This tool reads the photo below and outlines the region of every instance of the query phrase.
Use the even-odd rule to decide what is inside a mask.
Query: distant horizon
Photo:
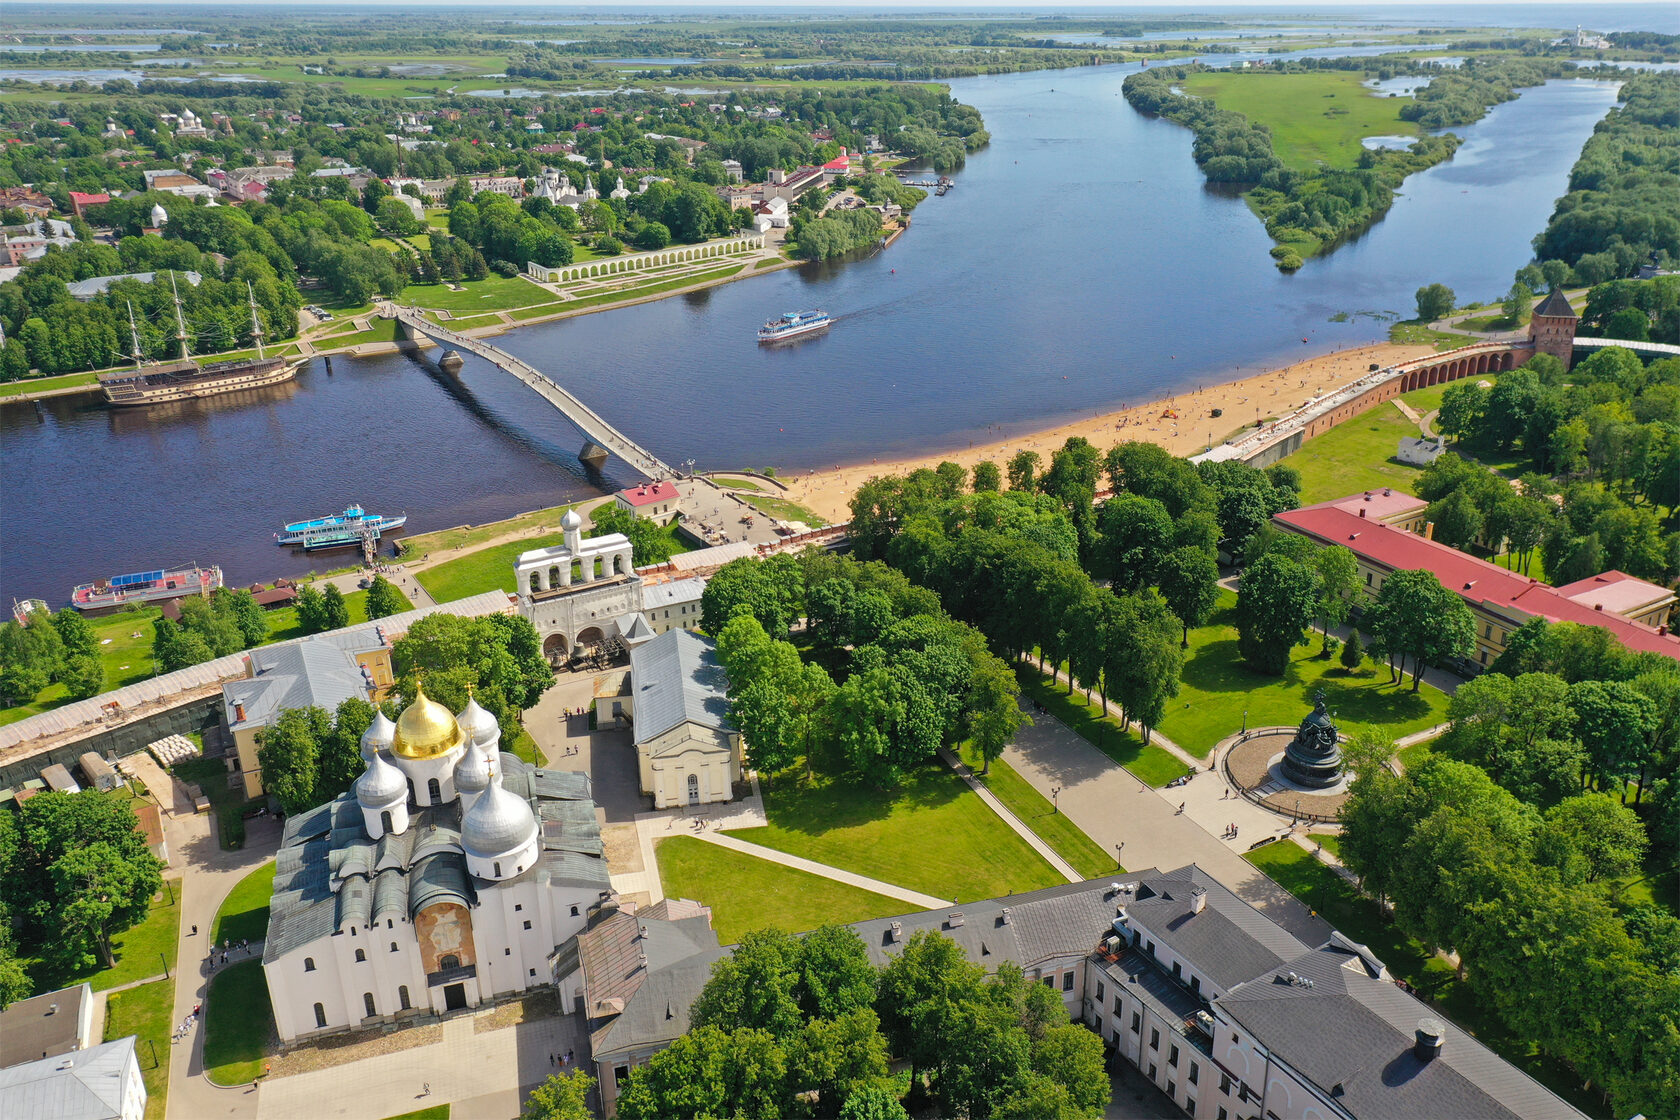
[[[896,10],[971,13],[990,17],[1017,12],[1073,11],[1123,14],[1141,10],[1174,11],[1189,15],[1211,15],[1234,9],[1291,13],[1321,9],[1376,8],[1401,9],[1472,9],[1494,7],[1557,8],[1585,13],[1594,9],[1642,7],[1673,9],[1673,0],[1539,0],[1426,0],[1414,3],[1392,0],[1305,0],[1295,3],[1277,0],[1223,0],[1214,4],[1185,3],[1180,0],[1136,0],[1122,5],[1096,0],[1060,0],[1056,2],[979,5],[962,0],[722,0],[712,3],[689,0],[647,0],[593,4],[550,3],[545,0],[491,0],[487,4],[465,0],[329,0],[288,0],[284,5],[267,0],[259,0],[244,7],[259,8],[310,6],[346,8],[416,6],[470,10],[527,9],[588,15],[606,12],[636,12],[652,8],[707,12],[736,10],[746,8]],[[134,8],[225,7],[223,0],[171,0],[167,5],[156,0],[37,0],[9,5],[13,9],[130,7]]]

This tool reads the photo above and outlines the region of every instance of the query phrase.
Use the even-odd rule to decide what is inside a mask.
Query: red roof
[[[678,491],[672,482],[664,480],[658,482],[629,488],[619,492],[618,497],[634,508],[665,500],[672,500],[678,498]]]
[[[1511,615],[1517,622],[1530,615],[1607,629],[1630,650],[1652,651],[1680,661],[1680,638],[1607,610],[1599,610],[1571,599],[1562,591],[1430,539],[1338,507],[1349,499],[1278,513],[1273,519],[1329,544],[1343,544],[1363,559],[1390,570],[1427,570],[1436,575],[1444,587],[1458,592],[1468,603]]]
[[[72,191],[68,193],[73,205],[80,206],[102,204],[111,201],[110,195],[106,193],[85,193]]]
[[[849,170],[849,157],[843,153],[841,155],[829,161],[822,165],[824,170],[838,170],[842,171]]]

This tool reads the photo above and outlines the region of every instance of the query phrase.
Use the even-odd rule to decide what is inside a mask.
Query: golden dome
[[[398,716],[392,750],[396,756],[414,760],[435,758],[445,754],[462,743],[462,733],[455,717],[447,707],[424,695],[423,687],[417,683],[415,700]]]

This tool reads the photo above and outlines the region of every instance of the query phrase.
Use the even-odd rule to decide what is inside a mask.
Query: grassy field
[[[712,481],[718,485],[725,488],[747,491],[761,491],[765,488],[756,483],[745,479],[733,479],[713,478]]]
[[[1302,505],[1343,497],[1366,489],[1391,487],[1409,494],[1422,469],[1401,463],[1395,458],[1401,437],[1420,435],[1418,425],[1405,417],[1393,403],[1384,402],[1342,423],[1303,444],[1302,448],[1282,461],[1302,473]]]
[[[41,993],[87,981],[96,992],[176,971],[180,914],[181,878],[171,878],[154,898],[146,919],[112,940],[116,964],[110,969],[63,970],[39,959],[25,959],[35,991]]]
[[[219,943],[226,939],[236,941],[244,939],[259,940],[266,936],[276,863],[269,862],[253,871],[239,882],[220,906],[211,929],[210,941]]]
[[[713,911],[713,925],[722,944],[734,944],[749,930],[771,926],[790,932],[803,932],[828,922],[847,923],[904,913],[916,909],[908,903],[720,847],[690,836],[676,836],[658,842],[656,856],[666,896],[688,898],[707,904]]]
[[[389,1120],[449,1120],[451,1113],[451,1105],[446,1103],[427,1108],[404,1113],[387,1119]]]
[[[1043,841],[1086,878],[1095,878],[1114,871],[1116,861],[1065,816],[1058,813],[1050,800],[1046,798],[1003,759],[994,760],[985,776],[981,776],[982,759],[969,747],[965,746],[962,753],[964,761],[990,792]]]
[[[1156,744],[1144,745],[1137,733],[1121,729],[1118,717],[1101,715],[1101,697],[1089,704],[1079,689],[1070,696],[1064,687],[1054,685],[1032,666],[1017,665],[1016,674],[1023,694],[1045,706],[1050,713],[1140,780],[1157,789],[1190,771],[1178,757]]]
[[[1361,140],[1367,136],[1388,135],[1419,136],[1419,126],[1399,118],[1399,110],[1408,100],[1376,97],[1362,85],[1363,73],[1346,71],[1325,71],[1287,74],[1263,71],[1199,73],[1189,76],[1182,85],[1187,93],[1213,100],[1220,108],[1240,113],[1271,131],[1275,153],[1289,168],[1299,170],[1320,167],[1347,169],[1355,167],[1363,150]]]
[[[112,1041],[135,1034],[137,1057],[148,1096],[145,1115],[148,1120],[162,1120],[166,1112],[169,1076],[170,1040],[173,1013],[174,985],[168,979],[110,994],[108,998],[103,1041]]]
[[[784,771],[763,785],[768,826],[731,833],[738,838],[938,897],[987,898],[1056,884],[1062,878],[971,791],[954,772],[934,762],[911,772],[899,788],[887,792],[823,778],[808,784],[797,770]]]
[[[1348,676],[1336,659],[1318,660],[1318,642],[1292,650],[1288,669],[1281,678],[1255,673],[1238,657],[1234,594],[1222,591],[1219,606],[1208,626],[1192,630],[1190,656],[1184,665],[1179,696],[1170,702],[1160,730],[1186,750],[1204,758],[1219,740],[1242,729],[1245,710],[1247,727],[1296,725],[1312,708],[1313,692],[1322,687],[1339,729],[1350,735],[1370,730],[1395,738],[1445,722],[1447,695],[1427,683],[1414,695],[1409,677],[1399,685],[1389,685],[1387,670],[1367,664],[1361,675]]]
[[[1392,324],[1389,331],[1390,341],[1401,344],[1424,345],[1432,345],[1439,352],[1464,346],[1477,341],[1464,335],[1433,330],[1426,325],[1411,319]]]
[[[34,378],[0,383],[0,398],[23,394],[49,391],[66,388],[82,386],[92,386],[97,384],[97,374],[92,372],[48,377]]]
[[[324,352],[348,349],[363,344],[395,341],[397,337],[397,320],[380,318],[374,320],[367,330],[350,332],[314,340],[318,352]]]
[[[541,528],[550,527],[557,529],[564,512],[573,506],[558,506],[536,510],[508,519],[477,526],[456,527],[404,538],[405,558],[414,559],[439,551],[467,548],[510,533],[528,533]]]
[[[1399,930],[1350,882],[1289,840],[1274,842],[1244,857],[1353,940],[1369,947],[1395,975],[1412,985],[1420,997],[1433,1004],[1486,1045],[1592,1116],[1602,1114],[1602,1103],[1580,1089],[1580,1079],[1555,1062],[1540,1056],[1529,1042],[1511,1035],[1471,992],[1468,985],[1458,982],[1450,965]]]
[[[766,495],[754,495],[748,499],[752,505],[764,513],[779,520],[803,522],[812,528],[823,528],[829,524],[827,520],[809,509],[790,500]]]
[[[457,315],[506,310],[552,301],[552,293],[521,277],[490,276],[483,280],[463,282],[459,292],[441,284],[414,284],[407,287],[400,302],[406,306],[450,311]]]
[[[264,612],[269,631],[268,643],[305,636],[295,607],[284,607]],[[368,621],[366,604],[368,595],[367,590],[358,590],[344,595],[350,624],[357,624]],[[403,610],[412,609],[412,602],[398,587],[397,592]]]
[[[260,960],[250,960],[224,967],[211,979],[204,1016],[204,1070],[213,1084],[229,1086],[255,1081],[261,1072],[265,1051],[274,1028],[269,993]]]
[[[154,669],[151,651],[155,620],[162,615],[158,607],[144,607],[89,620],[105,673],[104,690],[112,690],[152,676]],[[0,711],[0,726],[70,703],[64,685],[54,683],[38,694],[32,702]]]
[[[499,588],[510,593],[516,589],[514,563],[522,552],[562,544],[564,535],[558,531],[540,536],[490,546],[473,551],[415,574],[415,578],[438,602],[445,602]]]

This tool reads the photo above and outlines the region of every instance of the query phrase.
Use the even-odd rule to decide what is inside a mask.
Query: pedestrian
[[[429,1096],[431,1093],[429,1083],[423,1083],[423,1096]]]
[[[554,1054],[549,1054],[551,1068],[556,1065]]]
[[[195,923],[191,928],[191,933],[196,936],[198,933],[198,927]]]

